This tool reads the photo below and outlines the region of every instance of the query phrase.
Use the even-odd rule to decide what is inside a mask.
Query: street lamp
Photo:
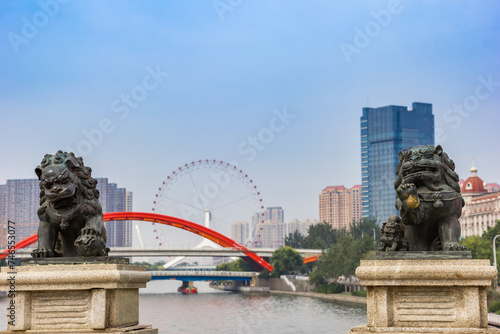
[[[374,227],[373,229],[373,233],[374,243],[375,247],[374,245],[375,251],[377,246],[376,239],[376,231]]]
[[[493,240],[493,248],[494,262],[494,266],[496,270],[497,268],[496,251],[496,244],[495,242],[497,237],[500,237],[500,235],[496,235]],[[495,280],[495,290],[498,286],[498,273]]]

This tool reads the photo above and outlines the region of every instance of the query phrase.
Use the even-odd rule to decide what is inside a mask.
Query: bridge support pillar
[[[180,292],[183,294],[193,294],[197,293],[197,289],[194,285],[194,282],[192,281],[182,281],[182,283],[181,287],[178,288],[178,292]]]
[[[5,333],[51,333],[55,334],[96,333],[118,334],[125,332],[132,334],[158,334],[158,330],[146,325],[139,325],[139,298],[138,289],[145,287],[151,276],[142,266],[128,265],[128,259],[103,257],[91,258],[63,258],[31,259],[23,259],[21,266],[12,268],[2,267],[0,273],[0,290],[9,292],[8,329]]]

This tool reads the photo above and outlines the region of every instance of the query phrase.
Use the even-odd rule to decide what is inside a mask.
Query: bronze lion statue
[[[381,238],[380,236],[381,245],[378,251],[406,251],[410,248],[407,242],[404,238],[404,234],[402,226],[400,216],[394,215],[389,217],[388,221],[383,223],[381,230]]]
[[[399,154],[399,163],[396,170],[397,178],[394,184],[397,194],[396,207],[400,212],[404,230],[404,237],[408,241],[411,251],[435,251],[439,250],[452,251],[466,250],[459,243],[461,231],[459,221],[464,203],[460,193],[459,178],[455,171],[455,164],[443,150],[441,146],[427,145],[429,146],[415,146]]]
[[[59,151],[54,155],[46,154],[40,165],[36,167],[35,171],[40,181],[40,207],[37,213],[40,221],[38,231],[38,247],[32,251],[32,257],[38,258],[62,256],[66,257],[83,256],[106,256],[109,250],[106,246],[106,232],[103,221],[102,209],[98,200],[100,192],[96,188],[97,182],[91,175],[91,168],[84,165],[82,158],[70,153]]]

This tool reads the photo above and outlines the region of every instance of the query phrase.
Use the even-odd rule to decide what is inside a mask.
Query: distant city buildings
[[[343,186],[331,186],[324,188],[319,197],[319,221],[329,223],[334,229],[349,229],[352,223],[360,221],[362,212],[361,199],[361,185],[356,185],[349,189]]]
[[[500,185],[496,183],[488,183],[484,185],[486,192],[499,192],[500,190]]]
[[[40,191],[38,179],[14,179],[7,180],[5,185],[0,185],[0,205],[1,241],[2,249],[6,248],[7,221],[13,221],[15,224],[15,239],[16,243],[36,233],[37,233],[39,222],[37,211],[40,205]]]
[[[132,193],[127,191],[125,188],[118,188],[116,183],[109,183],[108,178],[96,178],[97,182],[97,188],[101,194],[99,199],[102,205],[103,213],[117,212],[132,211],[132,204],[133,200]],[[109,221],[105,223],[107,238],[107,247],[132,247],[132,221]]]
[[[39,222],[37,211],[40,205],[40,191],[38,179],[14,179],[12,180],[7,180],[5,185],[0,185],[0,238],[1,246],[5,249],[6,226],[8,220],[16,222],[16,243],[36,233],[37,233]],[[132,192],[127,192],[125,188],[118,188],[115,183],[108,183],[108,178],[96,178],[98,182],[97,187],[100,192],[100,196],[99,200],[103,209],[103,213],[110,212],[132,211]],[[106,222],[107,236],[107,247],[132,247],[132,235],[131,222],[127,221],[114,221],[112,222]]]
[[[249,227],[247,222],[245,221],[238,221],[240,222],[235,222],[231,227],[231,238],[235,241],[240,244],[245,244],[248,239],[249,235]]]
[[[460,220],[461,232],[461,237],[476,236],[481,236],[488,227],[494,227],[497,220],[500,220],[500,190],[495,183],[485,184],[481,178],[477,175],[478,169],[474,166],[471,169],[471,176],[461,184],[461,192],[464,199],[465,203]],[[485,185],[489,185],[488,189]]]
[[[297,230],[302,236],[306,236],[308,235],[309,227],[318,224],[318,220],[309,219],[305,219],[301,221],[297,219],[293,219],[292,221],[288,222],[287,227],[287,235],[295,233]]]
[[[284,245],[284,241],[286,233],[286,226],[284,222],[284,212],[282,207],[268,207],[261,215],[262,219],[259,219],[259,214],[255,214],[252,219],[253,228],[252,231],[252,238],[253,240],[252,247],[259,248],[278,248]]]
[[[375,217],[380,221],[386,220],[390,216],[398,213],[395,207],[396,194],[394,189],[395,171],[399,161],[399,152],[416,145],[434,145],[434,117],[432,113],[432,104],[413,102],[411,111],[405,106],[397,106],[393,105],[377,108],[363,108],[360,121],[361,129],[361,158],[362,180],[362,217]]]

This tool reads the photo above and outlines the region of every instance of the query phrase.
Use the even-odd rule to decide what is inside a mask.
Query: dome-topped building
[[[475,235],[480,237],[488,227],[495,227],[496,221],[500,219],[500,192],[488,192],[482,179],[478,175],[478,171],[474,164],[471,170],[471,176],[461,184],[461,192],[465,202],[461,218],[460,217],[461,233],[462,237],[466,237]]]
[[[487,192],[484,186],[484,183],[482,179],[477,175],[478,169],[473,165],[470,171],[471,171],[471,176],[466,180],[464,182],[461,188],[461,193],[464,194],[480,194],[485,193]]]

